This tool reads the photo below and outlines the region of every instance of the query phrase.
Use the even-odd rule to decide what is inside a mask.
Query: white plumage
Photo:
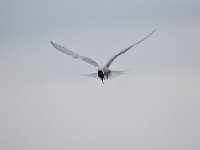
[[[99,77],[102,81],[104,84],[103,80],[112,78],[120,75],[124,73],[126,71],[114,71],[109,69],[110,66],[115,59],[119,56],[130,50],[130,49],[143,41],[153,34],[156,30],[156,29],[139,41],[133,44],[127,48],[119,52],[109,59],[107,63],[102,67],[95,61],[90,58],[76,54],[76,53],[62,46],[51,41],[51,44],[59,51],[66,54],[71,56],[76,59],[79,59],[92,65],[97,68],[98,72],[96,73],[86,74],[82,74],[89,77],[95,78]]]

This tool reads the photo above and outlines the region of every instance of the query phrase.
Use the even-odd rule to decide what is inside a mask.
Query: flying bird
[[[126,71],[118,71],[110,70],[109,68],[113,61],[119,56],[130,50],[133,47],[145,40],[150,36],[157,30],[155,28],[154,30],[142,39],[135,43],[131,45],[125,49],[119,52],[110,58],[105,65],[101,66],[95,61],[90,58],[83,56],[79,55],[76,53],[62,46],[51,41],[50,42],[57,50],[65,54],[72,56],[73,58],[81,60],[87,63],[96,67],[97,71],[97,72],[89,74],[83,74],[86,76],[94,78],[98,78],[101,79],[102,83],[104,83],[104,80],[112,78],[120,75],[124,73]]]

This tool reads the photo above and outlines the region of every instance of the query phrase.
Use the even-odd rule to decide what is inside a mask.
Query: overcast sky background
[[[103,0],[99,1],[91,0],[16,0],[0,0],[0,134],[0,149],[5,150],[113,150],[131,149],[142,150],[200,150],[200,43],[200,0]],[[100,80],[83,77],[79,75],[96,71],[90,65],[60,53],[50,45],[50,39],[78,53],[92,58],[103,65],[112,55],[144,37],[157,27],[157,31],[149,38],[124,55],[119,57],[111,66],[112,69],[119,70],[133,69],[129,73],[113,80],[106,80],[104,86]]]

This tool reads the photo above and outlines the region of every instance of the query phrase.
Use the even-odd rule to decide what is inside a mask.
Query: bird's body
[[[153,31],[141,40],[133,44],[127,48],[121,51],[109,59],[107,63],[101,67],[97,62],[87,57],[79,55],[64,47],[57,44],[53,42],[50,43],[59,51],[66,54],[71,56],[76,59],[79,59],[88,63],[92,65],[97,68],[97,72],[96,73],[86,74],[83,75],[94,78],[100,78],[103,83],[104,80],[112,78],[119,75],[123,74],[126,71],[114,71],[109,69],[110,66],[113,61],[119,56],[123,54],[129,50],[136,45],[140,43],[146,39],[156,31],[157,30],[153,30]]]

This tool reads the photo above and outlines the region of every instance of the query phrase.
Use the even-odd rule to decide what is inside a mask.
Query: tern
[[[112,78],[120,75],[124,73],[126,71],[118,71],[110,70],[109,68],[113,61],[119,56],[130,50],[133,47],[147,39],[150,36],[157,30],[155,28],[154,30],[142,39],[137,42],[136,42],[125,49],[121,51],[120,51],[109,59],[107,63],[105,65],[101,66],[95,61],[93,59],[83,56],[79,55],[76,53],[58,44],[51,41],[50,42],[57,50],[65,54],[72,56],[73,58],[81,60],[89,64],[94,66],[96,68],[97,72],[89,74],[83,74],[83,75],[94,78],[98,78],[101,79],[101,80],[104,85],[104,80]]]

